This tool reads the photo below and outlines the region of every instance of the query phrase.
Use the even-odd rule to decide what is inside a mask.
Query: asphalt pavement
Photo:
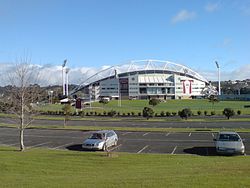
[[[146,153],[177,154],[190,154],[206,156],[211,156],[216,155],[213,139],[216,133],[208,132],[188,132],[184,133],[162,132],[137,132],[117,131],[119,139],[118,145],[109,150],[118,152],[141,153]],[[25,132],[24,142],[27,149],[32,148],[45,148],[57,150],[71,150],[84,152],[81,148],[82,142],[91,135],[92,131],[78,131],[60,130],[38,129],[26,129]],[[18,129],[14,128],[8,128],[0,127],[0,145],[7,146],[11,146],[18,147],[19,145],[18,138],[19,134]],[[250,156],[250,133],[240,133],[241,137],[245,139],[244,143],[246,148],[246,154]]]

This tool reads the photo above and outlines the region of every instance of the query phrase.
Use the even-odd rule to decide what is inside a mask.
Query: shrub
[[[205,116],[209,113],[205,110],[204,113]]]
[[[104,110],[103,115],[106,116],[107,112],[105,111]]]
[[[116,115],[116,111],[112,109],[112,110],[108,112],[108,116],[114,117]]]
[[[197,114],[200,116],[202,113],[200,110],[196,112],[198,113]]]
[[[223,111],[223,115],[225,115],[229,120],[230,118],[231,117],[235,115],[235,114],[234,110],[230,108],[225,108]]]
[[[165,112],[163,111],[160,113],[161,117],[164,117],[165,116]]]
[[[241,115],[241,110],[237,110],[237,115]]]
[[[124,113],[121,115],[126,116],[126,114]]]
[[[170,112],[166,112],[166,116],[171,116],[171,113]]]
[[[176,116],[177,113],[176,112],[172,112],[172,116]]]
[[[186,119],[192,115],[192,111],[188,108],[186,108],[178,112],[178,114],[182,119],[185,118]]]
[[[85,113],[84,111],[80,111],[79,114],[79,116],[84,117]]]
[[[215,111],[211,111],[211,116],[212,116],[216,114]]]
[[[120,112],[117,112],[117,116],[120,116]]]
[[[153,107],[159,104],[160,102],[160,100],[155,98],[149,100],[149,105],[152,105]]]
[[[130,116],[130,112],[129,113],[128,111],[127,116]]]
[[[151,117],[153,117],[154,113],[153,109],[148,107],[144,107],[142,114],[143,114],[143,117],[147,118],[147,120]]]
[[[86,112],[86,116],[89,116],[89,112]]]
[[[138,112],[138,116],[141,116],[141,112]]]
[[[133,112],[131,112],[131,115],[134,116],[136,114]]]
[[[158,117],[158,113],[155,113],[155,117]]]

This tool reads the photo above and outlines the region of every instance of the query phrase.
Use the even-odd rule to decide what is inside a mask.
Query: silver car
[[[245,147],[241,138],[238,133],[234,132],[220,132],[216,135],[218,136],[214,139],[215,143],[216,150],[218,154],[244,154],[245,152]]]
[[[117,145],[118,139],[118,137],[116,133],[112,130],[101,130],[103,131],[98,131],[93,133],[90,137],[83,142],[82,147],[83,149],[96,150],[102,150],[104,151],[108,149],[109,147]]]

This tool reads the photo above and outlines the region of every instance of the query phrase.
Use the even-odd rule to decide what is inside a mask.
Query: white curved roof
[[[185,66],[180,64],[174,63],[169,61],[155,60],[133,60],[126,64],[112,66],[106,69],[99,72],[88,78],[82,83],[80,85],[78,88],[80,88],[100,80],[110,77],[115,76],[116,72],[119,75],[124,73],[144,71],[151,71],[149,70],[156,71],[167,71],[179,73],[184,74],[205,82],[208,83],[208,80],[196,72]]]

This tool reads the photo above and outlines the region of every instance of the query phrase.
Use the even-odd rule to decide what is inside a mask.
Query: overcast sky
[[[71,1],[67,0],[0,0],[0,71],[1,77],[4,73],[17,58],[24,56],[29,56],[34,64],[39,65],[49,84],[60,84],[61,74],[61,65],[64,59],[68,59],[68,65],[71,69],[70,74],[70,82],[78,84],[88,76],[106,67],[140,59],[154,59],[167,60],[184,65],[198,72],[209,80],[217,80],[216,66],[213,62],[218,61],[221,66],[222,80],[246,79],[250,77],[250,0],[188,0],[110,0],[77,0]],[[0,79],[1,86],[4,79]]]

